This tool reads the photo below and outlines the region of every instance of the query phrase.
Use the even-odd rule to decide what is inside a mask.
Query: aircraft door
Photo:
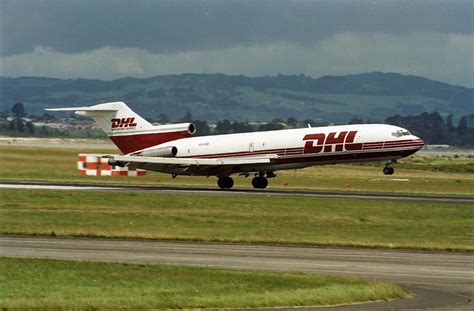
[[[249,152],[254,152],[254,142],[250,142],[249,145]]]

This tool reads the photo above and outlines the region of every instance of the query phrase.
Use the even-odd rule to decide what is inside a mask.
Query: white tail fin
[[[184,123],[158,126],[154,126],[134,112],[124,102],[112,102],[86,107],[64,108],[59,108],[45,109],[48,111],[74,111],[79,115],[92,117],[122,152],[126,154],[137,151],[166,142],[191,136],[195,131],[195,126],[191,123]]]

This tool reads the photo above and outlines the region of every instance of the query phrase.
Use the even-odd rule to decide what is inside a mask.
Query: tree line
[[[474,114],[462,116],[456,123],[451,115],[444,117],[438,112],[424,112],[417,115],[402,116],[396,115],[386,118],[384,123],[399,126],[407,129],[415,135],[423,139],[426,144],[444,144],[463,147],[474,147]],[[196,136],[252,132],[306,127],[310,125],[314,127],[331,125],[326,121],[308,119],[298,120],[292,116],[285,120],[280,118],[275,118],[268,123],[242,122],[233,121],[226,119],[219,121],[211,126],[207,121],[194,119],[189,111],[180,120],[172,120],[165,114],[161,114],[156,118],[147,118],[151,123],[166,124],[176,122],[193,122],[197,129]],[[32,120],[41,121],[47,120],[53,121],[59,118],[46,114],[42,116],[30,116],[29,120],[21,102],[12,106],[10,112],[4,112],[0,117],[0,134],[13,135],[30,135],[52,137],[50,136],[71,137],[88,137],[97,138],[106,136],[99,130],[78,130],[74,132],[34,126]],[[378,123],[371,120],[365,120],[355,117],[348,124],[367,123]],[[72,113],[69,118],[83,118]]]

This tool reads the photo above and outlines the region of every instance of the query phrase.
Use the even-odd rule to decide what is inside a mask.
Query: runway
[[[414,298],[389,302],[331,308],[339,310],[405,310],[424,307],[443,307],[447,310],[470,310],[474,305],[468,304],[474,293],[474,255],[467,253],[426,252],[348,248],[344,249],[334,248],[299,247],[208,243],[176,242],[131,240],[75,238],[22,237],[4,236],[0,238],[0,256],[62,259],[155,264],[167,264],[224,268],[303,272],[314,273],[337,274],[394,281],[403,284],[415,293]]]
[[[309,190],[266,189],[262,190],[239,188],[228,190],[224,190],[216,188],[184,186],[147,186],[125,185],[117,185],[109,184],[105,185],[90,183],[91,184],[79,183],[62,183],[36,182],[24,182],[0,181],[0,189],[32,189],[55,190],[94,191],[137,192],[177,193],[190,194],[227,195],[229,194],[238,195],[290,196],[307,197],[333,197],[363,199],[411,201],[444,202],[459,202],[474,203],[474,196],[435,195],[415,194],[393,193],[337,191]]]

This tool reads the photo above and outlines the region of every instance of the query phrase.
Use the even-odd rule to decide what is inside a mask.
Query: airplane
[[[45,109],[49,111],[74,111],[79,115],[92,117],[124,155],[106,155],[109,165],[130,166],[151,171],[171,174],[173,178],[179,175],[208,176],[216,176],[218,186],[222,189],[231,189],[234,183],[231,175],[238,174],[246,176],[253,176],[252,186],[257,189],[265,189],[268,185],[268,179],[276,176],[275,172],[281,170],[298,169],[316,165],[377,161],[386,163],[383,169],[384,175],[391,175],[395,172],[391,164],[402,158],[412,155],[424,146],[424,141],[403,128],[385,124],[358,124],[301,128],[248,133],[240,133],[209,136],[191,137],[196,131],[194,123],[185,123],[154,126],[130,109],[124,102],[110,102],[87,107],[57,108]]]

